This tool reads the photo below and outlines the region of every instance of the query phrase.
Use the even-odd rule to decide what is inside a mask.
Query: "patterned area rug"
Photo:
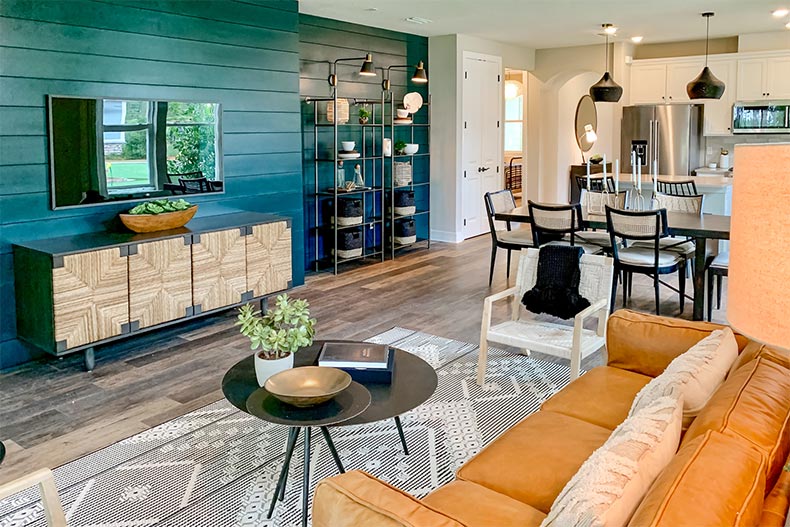
[[[170,527],[221,526],[291,527],[301,524],[301,451],[298,447],[291,464],[285,500],[279,503],[271,520],[265,517],[281,466],[287,433],[285,427],[270,424],[239,411],[223,399],[53,470],[70,527],[131,527],[157,525]],[[463,463],[509,427],[537,410],[542,402],[569,382],[569,367],[490,348],[487,384],[481,388],[475,383],[477,345],[395,327],[369,341],[389,344],[422,357],[437,370],[439,385],[431,400],[401,417],[411,453],[404,456],[392,419],[362,426],[333,428],[332,437],[347,470],[362,469],[420,498],[449,480]],[[30,490],[0,502],[0,527],[45,526],[42,506],[36,491]],[[336,474],[336,467],[320,434],[315,434],[311,463],[312,489],[318,480]]]

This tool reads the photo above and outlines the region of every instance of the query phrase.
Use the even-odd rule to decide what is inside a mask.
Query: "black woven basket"
[[[395,221],[395,237],[408,237],[416,235],[416,227],[414,219],[400,219]]]
[[[394,197],[395,207],[410,207],[415,205],[415,194],[413,190],[396,190]]]
[[[362,248],[362,234],[361,230],[343,230],[338,232],[338,249],[344,251]]]
[[[362,216],[362,200],[357,198],[338,198],[338,217],[355,217]]]

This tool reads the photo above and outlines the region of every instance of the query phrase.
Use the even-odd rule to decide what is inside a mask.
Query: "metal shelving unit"
[[[383,108],[390,111],[384,134],[388,129],[392,144],[392,154],[389,159],[388,184],[385,192],[388,208],[386,212],[387,222],[385,228],[388,232],[388,238],[387,242],[390,258],[394,259],[400,249],[411,248],[423,244],[430,249],[430,166],[425,167],[424,174],[425,181],[415,181],[415,159],[425,158],[427,163],[430,156],[431,98],[429,94],[421,110],[427,112],[427,123],[395,123],[395,117],[398,104],[394,99],[392,91],[386,91],[383,98]],[[416,218],[425,217],[425,223],[422,229],[425,233],[420,237],[420,227],[417,228],[417,238],[415,242],[407,244],[396,244],[395,239],[395,224],[397,219]],[[428,208],[417,209],[414,213],[406,215],[395,215],[395,190],[413,190],[424,194],[420,201],[426,204]],[[397,135],[402,137],[402,132],[395,132],[405,130],[411,143],[415,143],[415,130],[424,131],[425,137],[424,150],[411,155],[396,155],[394,148]],[[407,185],[395,185],[395,163],[409,161],[412,171],[412,182]]]
[[[315,271],[331,269],[336,275],[341,265],[347,262],[369,259],[384,261],[386,252],[383,247],[385,206],[384,197],[384,169],[383,142],[385,123],[384,112],[384,93],[380,100],[347,98],[349,105],[349,123],[338,123],[338,93],[336,88],[331,98],[309,98],[305,101],[314,106],[313,112],[314,138],[313,142],[314,202],[315,223],[312,227],[315,240]],[[336,182],[339,161],[351,164],[360,164],[362,176],[367,188],[350,191],[339,191]],[[337,200],[344,197],[362,199],[362,223],[355,225],[339,226],[337,221],[339,209]],[[343,259],[338,256],[338,233],[353,229],[362,229],[362,255]],[[346,140],[349,135],[353,137],[361,156],[353,159],[340,159],[338,155],[340,142]],[[362,106],[372,109],[369,123],[365,124],[350,122],[358,114],[354,110]],[[321,103],[333,106],[333,122],[322,122]],[[331,209],[327,218],[326,208],[331,200]],[[350,173],[346,170],[346,178]]]

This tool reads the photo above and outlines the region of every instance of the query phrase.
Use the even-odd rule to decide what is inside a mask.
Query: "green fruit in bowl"
[[[137,215],[153,215],[171,212],[183,211],[193,206],[192,204],[183,199],[173,200],[161,199],[163,200],[154,200],[141,203],[129,210],[128,214]]]
[[[595,154],[597,155],[594,155],[589,158],[590,162],[594,164],[598,164],[602,162],[603,161],[603,157],[601,155]]]

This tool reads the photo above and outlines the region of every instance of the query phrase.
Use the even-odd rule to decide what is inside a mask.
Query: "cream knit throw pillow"
[[[667,367],[664,372],[649,382],[635,397],[629,415],[633,415],[647,404],[677,387],[682,391],[684,403],[683,425],[685,430],[697,415],[704,408],[715,391],[724,380],[731,366],[738,356],[737,342],[731,329],[727,327],[720,330],[716,330],[693,346],[686,352],[675,358]]]
[[[626,525],[654,481],[675,455],[680,439],[682,415],[682,395],[678,389],[667,395],[654,400],[633,416],[628,418],[615,429],[607,441],[590,456],[558,495],[541,527],[622,527]]]

